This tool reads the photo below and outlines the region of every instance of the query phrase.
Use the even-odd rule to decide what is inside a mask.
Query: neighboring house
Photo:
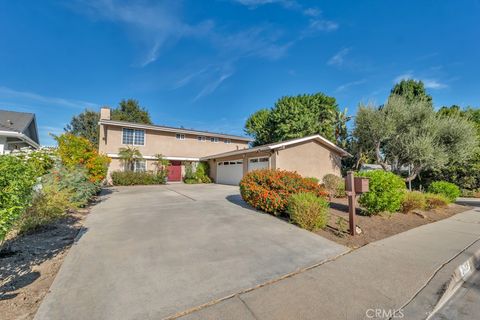
[[[220,154],[206,156],[201,158],[202,161],[208,161],[210,165],[210,173],[212,177],[217,183],[228,184],[238,184],[241,179],[246,173],[256,169],[261,169],[265,168],[274,169],[281,169],[291,171],[295,171],[305,177],[314,177],[320,180],[327,174],[334,174],[341,177],[341,158],[351,155],[320,135],[313,135],[311,136],[274,143],[260,146],[253,148],[228,152]]]
[[[155,154],[161,154],[170,161],[168,181],[181,181],[185,171],[185,163],[189,162],[195,164],[201,161],[207,161],[210,166],[210,175],[215,183],[237,185],[245,174],[251,170],[265,168],[295,171],[306,177],[315,177],[321,180],[324,175],[331,173],[341,176],[341,158],[350,154],[321,136],[317,135],[249,148],[249,144],[252,140],[245,137],[209,132],[162,126],[139,124],[127,122],[110,120],[110,108],[101,108],[99,151],[112,159],[109,169],[109,173],[118,170],[125,170],[124,165],[118,155],[120,149],[128,146],[138,148],[144,158],[137,160],[134,166],[135,171],[155,170]]]
[[[112,159],[109,169],[109,173],[118,170],[124,170],[124,165],[118,155],[120,148],[129,147],[135,147],[141,152],[143,159],[135,161],[134,171],[154,170],[156,154],[162,154],[164,158],[170,161],[168,181],[181,181],[185,171],[184,163],[189,162],[194,164],[199,162],[200,158],[208,155],[247,148],[252,139],[246,137],[210,132],[163,126],[142,124],[110,120],[110,108],[101,108],[99,151]]]
[[[27,147],[34,149],[38,149],[40,147],[36,121],[34,114],[30,113],[17,112],[4,110],[0,110],[0,154],[7,154],[12,151]]]

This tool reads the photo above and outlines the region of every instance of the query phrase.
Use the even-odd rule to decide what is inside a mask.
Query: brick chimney
[[[100,120],[110,120],[111,118],[111,109],[108,107],[101,107],[100,112]]]

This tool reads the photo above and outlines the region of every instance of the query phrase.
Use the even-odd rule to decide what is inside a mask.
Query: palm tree
[[[132,171],[134,170],[134,165],[136,160],[144,158],[140,152],[137,148],[131,147],[127,147],[125,148],[120,148],[118,153],[119,157],[124,164],[125,170]]]

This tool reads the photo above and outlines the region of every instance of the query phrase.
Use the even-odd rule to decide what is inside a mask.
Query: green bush
[[[80,207],[82,207],[88,204],[89,200],[100,191],[100,184],[97,182],[91,182],[87,170],[81,167],[69,169],[63,166],[59,166],[53,169],[50,173],[42,177],[42,183],[49,184],[57,183],[59,190],[70,189],[72,190],[71,194],[70,201]]]
[[[329,218],[329,204],[326,200],[311,193],[298,193],[290,196],[288,200],[287,211],[292,221],[296,224],[305,229],[312,231],[325,228]]]
[[[207,162],[199,162],[197,165],[195,171],[192,163],[188,162],[186,163],[185,164],[185,172],[184,177],[183,179],[184,183],[190,184],[205,183],[211,183],[212,181],[209,176],[209,166]]]
[[[314,183],[319,184],[320,182],[320,180],[318,178],[314,177],[305,177],[304,179],[311,181]]]
[[[432,209],[440,207],[444,207],[448,205],[449,203],[449,199],[444,196],[445,195],[429,193],[425,193],[424,195],[426,203],[426,208],[428,209]]]
[[[22,159],[12,155],[0,155],[0,245],[7,234],[15,224],[18,219],[29,205],[31,200],[34,186],[36,184],[37,174],[30,164]]]
[[[34,196],[32,204],[20,218],[18,226],[20,233],[24,233],[32,231],[39,227],[50,223],[60,218],[65,216],[67,210],[76,208],[76,205],[69,200],[74,196],[74,192],[72,188],[62,188],[59,184],[52,181],[42,185],[42,189]]]
[[[57,152],[63,165],[72,170],[80,166],[84,167],[87,171],[89,176],[89,180],[93,182],[101,182],[106,176],[108,169],[108,165],[111,161],[109,157],[99,154],[96,147],[88,140],[82,137],[76,136],[70,133],[65,133],[55,138],[57,142],[58,146]]]
[[[197,179],[203,183],[211,183],[212,181],[209,176],[209,166],[208,162],[199,162],[196,169],[195,176]]]
[[[333,174],[328,174],[323,177],[323,184],[329,193],[331,198],[332,197],[341,197],[345,196],[345,182],[343,178],[335,175]]]
[[[142,185],[165,184],[166,182],[166,171],[152,172],[144,172],[122,171],[114,171],[111,175],[113,185],[123,186],[134,185]]]
[[[440,194],[446,197],[449,201],[450,202],[454,202],[461,194],[460,188],[454,184],[449,182],[443,181],[437,181],[431,183],[428,188],[428,192],[436,194]]]
[[[413,210],[418,209],[422,210],[427,208],[427,204],[425,196],[422,192],[416,191],[407,191],[404,195],[401,205],[401,210],[403,213],[407,213]]]
[[[281,170],[260,169],[252,171],[246,174],[242,179],[240,183],[240,190],[242,198],[253,207],[264,211],[268,213],[277,214],[283,213],[286,209],[287,203],[290,195],[303,192],[310,192],[320,197],[326,197],[328,194],[324,188],[317,183],[309,179],[304,178],[296,172],[292,172]]]
[[[400,209],[404,192],[406,188],[404,180],[400,177],[392,173],[381,170],[375,170],[373,171],[362,172],[357,175],[368,178],[369,178],[369,192],[362,194],[359,200],[360,205],[364,207],[368,215],[372,215],[384,212],[389,212],[391,213],[396,212]]]

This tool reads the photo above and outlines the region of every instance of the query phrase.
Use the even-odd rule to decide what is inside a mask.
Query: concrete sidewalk
[[[182,319],[328,319],[388,319],[392,312],[406,305],[442,266],[465,249],[480,239],[480,209],[476,208],[438,222],[422,226],[380,241],[368,245],[335,260],[293,276],[220,302],[186,315]],[[386,312],[383,316],[375,317],[375,309],[380,309]],[[424,319],[427,315],[419,314],[417,319]]]

